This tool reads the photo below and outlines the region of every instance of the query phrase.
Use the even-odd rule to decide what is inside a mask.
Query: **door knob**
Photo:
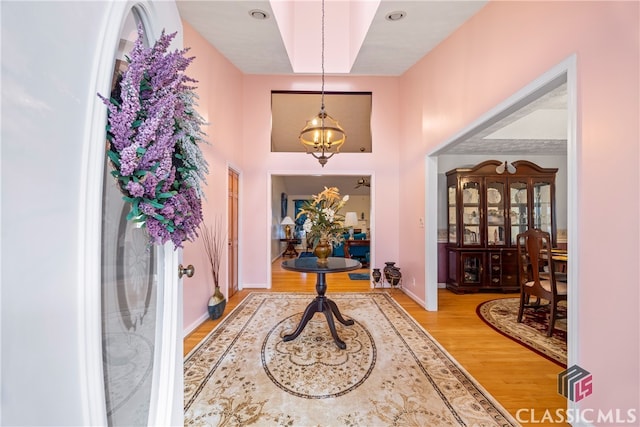
[[[182,278],[183,274],[190,278],[194,275],[195,270],[194,266],[190,264],[186,267],[184,267],[181,263],[179,266],[179,278]]]

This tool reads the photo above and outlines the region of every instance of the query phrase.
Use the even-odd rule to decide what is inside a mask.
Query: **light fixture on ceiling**
[[[325,71],[324,73],[325,19],[325,13],[324,0],[322,0],[322,19],[321,34],[322,38],[321,53],[321,72],[322,76],[321,99],[321,109],[317,116],[307,122],[306,126],[302,130],[298,138],[305,148],[307,154],[312,154],[319,162],[323,167],[332,156],[339,152],[340,148],[346,140],[346,134],[338,122],[326,113],[324,101]]]
[[[406,16],[406,12],[404,11],[395,11],[388,13],[385,17],[385,19],[389,21],[398,21],[405,18]]]
[[[516,167],[506,161],[505,162],[496,167],[496,173],[500,174],[504,174],[505,170],[510,174],[514,174],[516,171]]]
[[[262,10],[258,9],[253,9],[248,12],[251,17],[258,20],[264,20],[269,18],[269,14],[266,12]]]

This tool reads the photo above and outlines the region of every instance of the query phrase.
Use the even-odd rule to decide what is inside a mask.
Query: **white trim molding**
[[[80,189],[79,208],[78,276],[85,285],[79,288],[78,296],[79,306],[85,308],[78,313],[80,368],[82,381],[80,384],[85,425],[107,425],[106,405],[103,369],[102,329],[101,236],[103,169],[105,153],[104,147],[106,118],[106,108],[100,99],[96,98],[96,93],[104,93],[111,87],[114,59],[122,24],[130,8],[125,2],[110,2],[100,31],[103,44],[96,46],[92,73],[93,79],[90,86],[87,118],[82,156]]]

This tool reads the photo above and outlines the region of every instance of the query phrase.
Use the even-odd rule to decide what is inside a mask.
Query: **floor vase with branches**
[[[225,238],[222,231],[221,223],[218,219],[212,228],[204,223],[203,228],[202,239],[209,264],[211,270],[214,287],[213,293],[209,300],[208,306],[208,310],[211,320],[215,320],[222,316],[226,305],[226,300],[220,289],[220,268],[222,256],[225,245]]]

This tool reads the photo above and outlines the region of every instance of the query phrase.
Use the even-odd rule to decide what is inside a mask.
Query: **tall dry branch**
[[[219,287],[219,275],[222,257],[225,246],[226,235],[223,231],[222,222],[218,216],[212,226],[208,226],[205,222],[203,225],[202,241],[212,274],[214,285],[215,287]]]

